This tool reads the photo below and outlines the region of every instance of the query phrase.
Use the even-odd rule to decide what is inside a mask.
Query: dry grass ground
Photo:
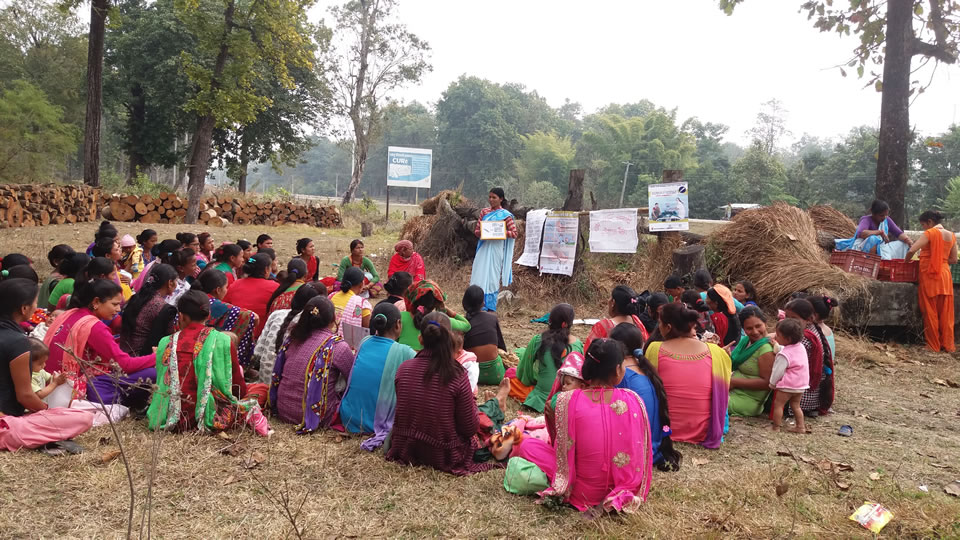
[[[297,523],[306,537],[351,536],[371,537],[476,536],[545,537],[867,537],[871,535],[847,517],[866,500],[882,502],[895,516],[882,537],[960,537],[960,499],[946,496],[942,487],[960,478],[960,390],[948,385],[960,379],[957,357],[928,354],[918,347],[880,346],[856,338],[839,336],[836,414],[810,421],[813,435],[773,434],[762,419],[735,420],[721,450],[711,451],[683,444],[684,466],[678,473],[655,473],[649,499],[637,515],[587,520],[571,509],[552,510],[503,491],[503,470],[459,478],[424,469],[397,466],[359,448],[359,438],[327,432],[299,438],[284,424],[270,440],[232,432],[230,440],[209,436],[152,434],[139,422],[128,420],[118,424],[138,491],[134,535],[140,530],[153,449],[159,445],[150,524],[152,534],[167,538],[289,537],[294,533],[277,498],[289,497],[293,511],[304,501]],[[0,453],[0,537],[117,537],[125,534],[128,496],[123,462],[117,458],[103,465],[100,458],[118,447],[110,428],[103,425],[78,438],[86,454],[52,459],[35,452]],[[90,241],[92,226],[0,231],[0,252],[25,251],[43,268],[46,248],[63,240],[80,247]],[[318,240],[323,263],[339,260],[356,230],[320,231],[291,227],[271,230],[284,261],[292,254],[293,239],[309,235]],[[515,304],[502,313],[508,346],[523,345],[541,326],[527,322],[558,297]],[[435,279],[456,294],[466,285],[468,269],[432,268]],[[377,266],[384,266],[395,236],[386,232],[368,239],[368,250],[381,253]],[[217,239],[253,238],[260,230],[232,227],[214,233]],[[601,316],[600,304],[578,307],[578,316]],[[837,429],[846,423],[854,427],[853,438],[837,437]],[[830,462],[848,464],[853,470],[837,472]],[[183,229],[179,226],[160,227],[161,234]],[[220,453],[229,446],[237,455]],[[582,338],[588,329],[576,327]]]

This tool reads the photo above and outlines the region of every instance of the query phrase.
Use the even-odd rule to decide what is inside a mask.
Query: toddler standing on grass
[[[809,368],[806,351],[800,343],[803,337],[803,326],[800,320],[789,318],[778,322],[776,329],[776,340],[782,347],[777,353],[770,378],[770,387],[776,389],[772,412],[772,430],[780,431],[785,405],[789,402],[793,412],[796,422],[793,432],[806,433],[803,412],[801,408],[801,397],[809,387]]]

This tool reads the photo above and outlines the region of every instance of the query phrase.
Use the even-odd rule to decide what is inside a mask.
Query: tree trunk
[[[364,135],[364,141],[361,143],[359,139],[355,145],[353,173],[349,184],[345,192],[342,204],[347,204],[353,201],[357,189],[362,178],[364,168],[368,150],[368,146],[366,142],[366,135]]]
[[[215,117],[209,113],[199,118],[191,149],[190,168],[188,175],[188,209],[183,223],[190,224],[196,223],[202,202],[201,200],[211,153],[212,135],[215,125]],[[232,30],[235,7],[235,2],[231,1],[227,4],[224,14],[224,33],[222,37],[211,80],[211,87],[215,89],[219,88],[221,77],[225,68],[229,53],[228,37]]]
[[[183,190],[190,167],[190,159],[193,153],[193,141],[192,138],[189,142],[189,149],[185,156],[185,158],[182,165],[177,172],[176,178],[174,179],[173,190],[175,192],[179,192]],[[187,137],[185,134],[185,146],[187,143]]]
[[[239,169],[240,167],[239,174],[237,179],[238,183],[238,190],[242,193],[247,193],[247,182],[249,159],[249,142],[245,130],[241,137],[241,147]]]
[[[99,160],[102,107],[102,73],[105,27],[108,5],[108,0],[91,0],[91,15],[88,45],[87,74],[87,98],[84,137],[84,162],[83,167],[85,183],[92,186],[100,186],[99,171]]]
[[[572,169],[569,174],[568,187],[568,195],[563,205],[562,210],[567,211],[583,211],[584,183],[585,169]]]
[[[128,107],[128,131],[132,140],[128,149],[129,165],[127,179],[127,184],[132,185],[139,172],[145,170],[147,163],[143,155],[144,141],[144,127],[146,119],[146,108],[143,87],[139,84],[135,84],[130,88],[131,101]]]
[[[909,173],[908,150],[910,139],[909,111],[912,29],[913,2],[905,0],[888,0],[887,7],[886,50],[884,64],[879,138],[879,146],[875,193],[876,198],[886,201],[890,207],[890,218],[903,228],[907,227],[905,208],[905,192]]]

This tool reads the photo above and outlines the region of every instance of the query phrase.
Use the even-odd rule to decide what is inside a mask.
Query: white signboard
[[[590,251],[596,253],[636,253],[638,246],[637,223],[637,208],[631,209],[615,209],[594,211],[590,212],[590,234],[589,241]]]
[[[387,186],[419,188],[431,188],[432,162],[432,150],[390,146],[388,150],[387,177]]]
[[[481,233],[480,240],[506,240],[507,236],[506,225],[506,221],[481,221]]]
[[[543,239],[539,270],[543,273],[558,274],[572,276],[575,260],[579,229],[579,218],[577,212],[551,212],[546,218],[543,229]]]
[[[650,232],[663,231],[689,230],[688,182],[677,182],[675,183],[652,184],[648,185],[649,227]]]
[[[538,267],[540,258],[540,248],[544,224],[547,214],[551,211],[546,209],[528,211],[525,224],[525,240],[524,249],[521,257],[517,259],[516,264],[531,267]]]

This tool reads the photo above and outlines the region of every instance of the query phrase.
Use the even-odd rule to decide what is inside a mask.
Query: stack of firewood
[[[82,185],[59,185],[20,184],[16,185],[0,185],[0,228],[15,227],[30,227],[41,225],[72,223],[93,221],[97,219],[97,204],[101,198],[100,190]]]
[[[263,225],[306,224],[318,227],[336,227],[342,224],[339,208],[332,206],[313,206],[281,201],[270,201],[256,202],[252,200],[236,198],[230,195],[209,196],[204,200],[198,219],[199,223],[212,227],[222,227],[229,223],[241,225]],[[188,201],[174,193],[162,193],[157,196],[108,195],[104,197],[101,213],[105,219],[117,221],[138,221],[144,223],[175,223],[182,222],[187,212]]]

